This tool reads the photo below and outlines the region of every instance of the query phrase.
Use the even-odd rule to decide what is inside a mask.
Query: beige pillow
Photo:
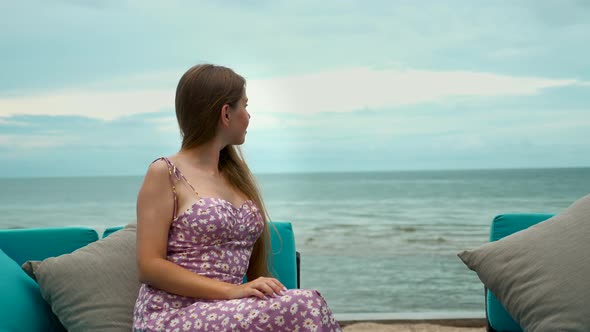
[[[131,224],[105,238],[92,243],[69,254],[48,258],[42,261],[30,261],[23,264],[23,269],[37,281],[43,298],[50,304],[53,311],[67,330],[71,332],[84,331],[123,331],[128,332],[132,330],[133,310],[140,286],[136,265],[136,224]]]
[[[574,203],[563,212],[543,222],[494,242],[488,243],[474,250],[461,252],[459,256],[468,267],[476,272],[483,283],[498,299],[514,319],[528,332],[547,331],[590,331],[590,194]]]

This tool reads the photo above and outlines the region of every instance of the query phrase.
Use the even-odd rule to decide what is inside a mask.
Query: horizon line
[[[349,174],[372,173],[399,173],[422,172],[460,172],[483,171],[502,171],[525,170],[557,170],[561,169],[565,170],[576,169],[590,169],[590,164],[583,166],[559,166],[537,167],[509,167],[487,168],[452,168],[430,169],[387,169],[365,170],[337,170],[313,171],[263,172],[257,173],[253,172],[253,176],[280,175],[310,175],[333,174]],[[108,174],[104,175],[73,175],[69,176],[57,175],[43,175],[21,176],[0,176],[0,180],[17,179],[34,179],[87,178],[116,177],[142,177],[146,174]]]

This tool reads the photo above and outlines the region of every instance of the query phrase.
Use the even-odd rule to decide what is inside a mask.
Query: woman
[[[176,113],[182,137],[181,151],[168,158],[159,158],[150,165],[138,196],[137,207],[138,228],[137,235],[137,257],[139,277],[142,284],[134,310],[134,331],[340,331],[339,327],[325,301],[318,292],[309,290],[288,290],[269,273],[267,266],[269,239],[268,218],[259,192],[249,169],[234,146],[244,143],[250,116],[246,109],[247,101],[244,78],[228,68],[206,64],[192,67],[181,78],[176,91]],[[241,283],[245,274],[250,282]]]

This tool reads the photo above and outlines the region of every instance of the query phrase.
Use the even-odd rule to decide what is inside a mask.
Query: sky
[[[180,76],[193,65],[206,62],[230,67],[247,79],[248,109],[252,117],[243,151],[254,173],[566,167],[590,167],[590,2],[582,0],[506,1],[268,1],[264,0],[184,1],[36,1],[0,2],[0,177],[143,175],[152,160],[176,153],[181,145],[174,110],[174,92]]]

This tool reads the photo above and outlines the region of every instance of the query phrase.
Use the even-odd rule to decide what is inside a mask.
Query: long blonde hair
[[[208,64],[200,64],[192,67],[182,76],[177,86],[175,104],[177,118],[182,138],[182,150],[193,148],[208,142],[215,136],[222,106],[226,104],[234,107],[244,94],[246,80],[229,68]],[[254,202],[259,209],[264,222],[263,233],[255,243],[248,267],[247,276],[248,280],[253,280],[261,276],[271,276],[268,266],[268,258],[270,243],[270,235],[268,222],[269,218],[254,177],[246,163],[239,147],[228,145],[220,151],[219,170],[232,186]]]

